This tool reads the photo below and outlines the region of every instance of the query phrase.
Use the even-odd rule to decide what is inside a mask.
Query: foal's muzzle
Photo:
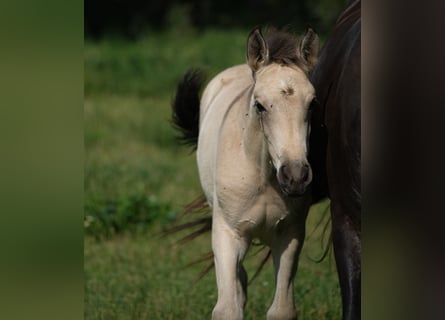
[[[277,173],[277,177],[280,187],[285,194],[289,196],[300,196],[304,194],[306,190],[312,179],[312,171],[307,161],[303,160],[291,160],[283,163],[280,167]]]

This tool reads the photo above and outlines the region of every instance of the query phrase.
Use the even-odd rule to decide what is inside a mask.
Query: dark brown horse
[[[311,81],[316,89],[317,103],[313,109],[309,159],[314,173],[313,187],[314,201],[328,195],[331,201],[332,238],[341,291],[343,310],[343,319],[360,319],[361,275],[361,1],[351,1],[346,10],[340,15],[334,28],[328,37],[320,53],[319,59],[311,75]]]

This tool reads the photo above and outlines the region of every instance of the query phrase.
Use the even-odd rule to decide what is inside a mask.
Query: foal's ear
[[[251,31],[248,37],[246,54],[247,58],[247,62],[251,69],[255,72],[260,68],[268,63],[269,57],[269,53],[268,48],[263,36],[259,27],[257,27]]]
[[[308,27],[305,34],[300,42],[297,52],[297,56],[303,61],[308,68],[308,72],[312,69],[317,61],[320,44],[319,36],[312,28]]]

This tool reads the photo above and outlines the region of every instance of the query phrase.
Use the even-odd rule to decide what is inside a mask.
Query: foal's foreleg
[[[295,308],[293,287],[295,274],[297,269],[299,255],[303,243],[304,235],[298,236],[297,232],[291,232],[289,229],[286,234],[280,235],[274,242],[272,246],[272,252],[275,270],[276,285],[276,289],[273,303],[269,309],[267,315],[267,320],[293,320],[297,319],[296,308]]]
[[[214,255],[218,292],[218,300],[216,305],[213,310],[212,317],[213,320],[242,320],[244,307],[246,302],[247,288],[247,275],[242,263],[248,248],[248,243],[247,239],[241,238],[235,231],[231,229],[220,215],[214,213],[212,225],[212,246]]]

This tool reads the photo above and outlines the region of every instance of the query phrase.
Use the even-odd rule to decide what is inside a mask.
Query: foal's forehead
[[[268,88],[274,90],[275,89],[286,92],[292,92],[293,94],[307,96],[313,95],[315,91],[305,72],[297,67],[284,66],[274,63],[259,70],[256,75],[256,85],[259,89]]]

